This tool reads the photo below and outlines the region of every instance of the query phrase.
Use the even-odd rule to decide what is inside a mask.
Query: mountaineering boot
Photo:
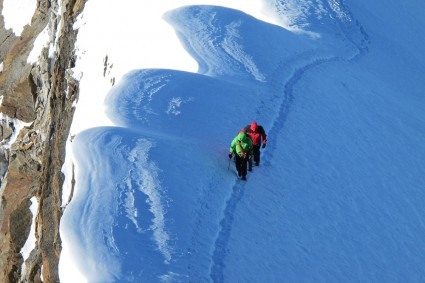
[[[259,161],[256,161],[255,164],[255,166],[259,166]]]
[[[241,177],[242,176],[241,171],[238,171],[238,176]]]
[[[242,180],[246,181],[246,179],[247,181],[246,176],[242,176],[241,180]]]

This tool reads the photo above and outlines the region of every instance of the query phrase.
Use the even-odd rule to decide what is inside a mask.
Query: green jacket
[[[230,152],[231,154],[235,153],[242,157],[245,153],[249,156],[253,156],[253,149],[252,142],[251,138],[244,133],[245,132],[241,132],[232,140],[230,148]]]

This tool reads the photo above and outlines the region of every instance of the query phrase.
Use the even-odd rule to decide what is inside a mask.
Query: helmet
[[[256,122],[252,122],[250,126],[250,128],[252,131],[256,131],[258,127],[257,123]]]

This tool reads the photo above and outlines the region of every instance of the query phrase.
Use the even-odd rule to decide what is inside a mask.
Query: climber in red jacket
[[[251,137],[253,146],[253,158],[256,166],[259,166],[260,160],[260,147],[265,148],[266,146],[267,140],[267,136],[262,126],[257,124],[256,122],[252,122],[251,124],[242,129],[246,132],[245,133]],[[249,162],[249,166],[248,170],[251,171],[252,169],[252,159],[250,159]]]

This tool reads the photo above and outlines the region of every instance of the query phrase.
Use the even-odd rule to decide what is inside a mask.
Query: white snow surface
[[[5,29],[12,29],[16,36],[20,36],[23,30],[25,25],[30,25],[32,17],[37,6],[37,0],[3,0],[3,11],[2,13],[4,18],[5,24]]]
[[[34,43],[34,46],[30,53],[28,57],[27,62],[31,64],[37,62],[43,48],[47,47],[50,43],[50,38],[48,32],[49,28],[48,26],[39,34]]]
[[[38,210],[39,203],[38,202],[35,196],[30,199],[31,203],[30,209],[33,217],[32,218],[32,223],[31,225],[29,237],[28,237],[26,242],[21,250],[22,258],[23,256],[23,261],[25,262],[29,256],[32,250],[35,248],[36,244],[36,237],[35,233],[36,227],[36,217]],[[23,272],[21,273],[24,273],[25,265],[24,263],[22,266]]]
[[[76,186],[72,202],[66,207],[61,224],[63,249],[60,266],[61,282],[235,282],[419,282],[424,279],[425,239],[425,111],[425,40],[422,36],[424,2],[420,0],[383,2],[359,0],[352,3],[336,0],[247,1],[198,1],[126,1],[118,3],[92,0],[87,2],[86,10],[77,24],[79,56],[74,76],[81,79],[81,91],[72,131],[76,136],[68,153],[76,163]],[[264,127],[268,135],[267,147],[262,149],[261,164],[249,173],[247,182],[239,180],[227,156],[230,142],[240,129],[255,120]]]

